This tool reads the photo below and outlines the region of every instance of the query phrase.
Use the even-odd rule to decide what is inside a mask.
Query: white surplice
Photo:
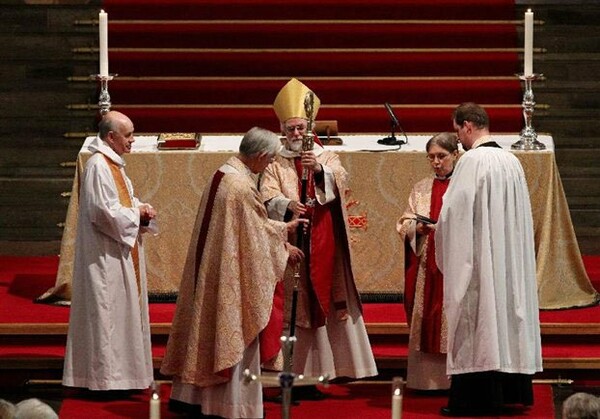
[[[454,172],[453,179],[443,199],[443,205],[435,236],[437,265],[444,274],[444,305],[448,330],[447,371],[449,375],[488,371],[529,374],[542,370],[541,349],[532,217],[528,190],[522,167],[514,154],[498,148],[480,147],[466,152],[460,159]]]
[[[139,200],[134,197],[131,183],[124,173],[124,161],[100,139],[96,138],[89,148],[94,153],[87,163],[81,184],[77,236],[72,288],[72,297],[63,380],[64,385],[99,390],[136,389],[148,388],[153,380],[153,374],[144,255],[140,231]],[[104,155],[120,166],[133,206],[129,209],[120,203],[116,184]],[[137,284],[132,252],[137,240],[139,251],[140,291]]]

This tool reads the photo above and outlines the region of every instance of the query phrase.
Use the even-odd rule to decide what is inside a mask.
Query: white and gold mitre
[[[280,122],[284,122],[291,118],[301,118],[308,119],[306,113],[304,103],[306,94],[311,91],[308,87],[298,80],[293,77],[279,92],[273,104],[275,112]],[[314,97],[313,112],[313,120],[316,116],[320,106],[320,99],[313,93]]]

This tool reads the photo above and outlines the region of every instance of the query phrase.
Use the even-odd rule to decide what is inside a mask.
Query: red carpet
[[[516,48],[516,31],[513,23],[500,23],[463,25],[454,23],[418,22],[361,22],[341,21],[300,23],[274,21],[268,22],[218,21],[182,21],[172,22],[159,20],[157,21],[118,21],[109,23],[110,39],[110,47],[115,48],[125,47],[134,48],[172,48],[175,44],[179,48],[285,48],[289,49],[308,48],[379,48],[465,48]],[[239,39],[246,39],[245,43],[241,44]]]
[[[292,407],[290,416],[296,419],[335,418],[356,419],[374,419],[389,418],[391,414],[391,385],[362,383],[347,385],[332,385],[322,390],[329,395],[324,401],[303,401],[300,405]],[[141,394],[125,400],[107,401],[97,401],[71,397],[64,400],[60,412],[60,417],[72,419],[105,418],[147,418],[149,410],[149,395]],[[403,400],[403,419],[440,418],[439,411],[447,403],[447,395],[425,395],[407,391]],[[551,385],[534,385],[534,406],[525,411],[518,411],[508,417],[519,418],[541,418],[548,419],[554,417],[553,399]],[[161,390],[161,419],[178,417],[169,412],[166,405],[170,392],[170,385],[162,385]],[[281,417],[281,405],[265,402],[266,417],[270,419]]]
[[[303,81],[309,84],[318,93],[323,104],[351,105],[356,104],[369,105],[377,102],[384,96],[388,98],[388,102],[394,105],[421,103],[434,105],[447,102],[458,103],[467,95],[474,101],[479,103],[494,104],[518,103],[521,99],[519,81],[515,78],[480,79],[450,78],[433,79],[397,78],[364,78],[304,78]],[[133,104],[155,105],[160,104],[225,105],[234,103],[238,105],[259,105],[270,106],[282,85],[288,79],[278,78],[247,78],[243,77],[223,79],[208,77],[130,78],[120,77],[111,81],[111,97],[118,105]],[[423,91],[429,92],[424,96]]]
[[[514,0],[486,0],[484,8],[480,0],[374,0],[370,1],[358,0],[278,0],[238,0],[234,1],[212,0],[103,0],[103,7],[109,13],[110,19],[139,19],[141,15],[146,19],[172,20],[177,19],[209,19],[213,20],[224,19],[255,19],[257,15],[263,19],[294,20],[307,18],[318,20],[345,19],[351,20],[378,19],[483,19],[514,20]]]
[[[69,311],[68,307],[59,307],[42,304],[36,304],[32,301],[53,285],[58,265],[58,257],[24,257],[0,256],[0,326],[13,327],[29,324],[48,324],[42,328],[52,328],[55,324],[61,331],[53,336],[49,330],[43,337],[22,335],[17,337],[0,336],[0,358],[30,358],[35,357],[60,358],[64,357],[64,329],[68,321]],[[600,334],[569,336],[566,342],[561,334],[543,337],[542,351],[545,358],[598,358],[600,353]],[[600,306],[593,307],[539,312],[542,326],[552,324],[589,324],[596,329],[600,318]],[[367,324],[384,326],[388,324],[398,327],[405,324],[406,320],[402,304],[398,303],[364,303],[364,319]],[[371,334],[370,338],[374,354],[380,359],[394,359],[407,357],[407,335],[386,334]],[[150,304],[150,316],[152,324],[171,323],[175,304]],[[584,263],[595,288],[600,289],[600,256],[584,256]],[[167,337],[154,335],[153,340],[153,353],[155,357],[163,357]]]
[[[372,0],[172,0],[105,0],[101,3],[109,16],[109,51],[110,71],[120,75],[109,84],[113,108],[128,113],[134,121],[138,132],[241,133],[256,125],[279,131],[271,105],[277,92],[290,77],[302,78],[319,96],[323,105],[318,116],[320,120],[337,120],[340,133],[387,133],[390,121],[382,106],[386,101],[395,107],[408,105],[398,110],[405,132],[431,133],[449,130],[450,111],[460,102],[476,101],[489,107],[494,132],[517,133],[523,128],[521,83],[514,76],[522,67],[517,31],[523,16],[516,16],[514,0]],[[97,59],[97,53],[87,51],[82,59]],[[181,78],[205,78],[192,81]],[[194,105],[189,109],[178,105]]]
[[[214,76],[277,77],[290,74],[300,78],[321,76],[360,77],[370,76],[374,77],[435,76],[508,76],[520,71],[517,52],[463,51],[424,50],[420,51],[383,50],[379,51],[328,51],[326,60],[323,52],[311,50],[302,52],[286,50],[256,50],[252,51],[223,49],[219,50],[166,50],[152,49],[146,50],[124,48],[110,50],[110,60],[111,70],[123,76]],[[301,68],[298,65],[299,54],[304,62]]]
[[[164,132],[232,132],[245,131],[253,126],[259,126],[279,132],[279,123],[273,116],[272,106],[205,106],[173,107],[133,105],[114,105],[112,109],[124,112],[134,121],[144,121],[136,124],[136,131],[153,133]],[[328,105],[322,105],[318,115],[320,120],[337,120],[340,134],[362,132],[381,133],[389,129],[389,118],[382,104],[370,107],[335,107]],[[400,107],[392,105],[406,132],[439,132],[448,130],[452,107],[422,107]],[[520,106],[504,107],[486,106],[494,131],[515,132],[519,130],[522,124],[522,110]],[[225,129],[223,125],[224,120],[229,121]]]
[[[36,257],[32,258],[0,256],[0,327],[30,323],[67,323],[69,308],[51,306],[32,303],[33,299],[53,284],[58,262],[58,257]],[[306,402],[292,408],[293,418],[388,418],[390,414],[390,384],[373,384],[361,383],[352,385],[333,385],[323,390],[330,395],[324,402]],[[147,418],[149,405],[146,393],[119,400],[90,400],[68,391],[60,412],[60,418]],[[0,336],[0,360],[17,360],[21,366],[26,360],[59,363],[64,356],[65,336],[62,332],[55,335],[47,334],[42,336],[24,335]],[[568,336],[567,343],[562,336],[543,336],[543,357],[563,358],[574,361],[598,358],[600,339],[598,335]],[[404,399],[403,418],[437,418],[439,410],[446,402],[446,395],[423,395],[408,391]],[[375,335],[370,336],[373,352],[378,360],[406,358],[406,335]],[[402,304],[364,304],[365,323],[373,324],[404,324],[405,318]],[[567,322],[596,324],[600,316],[600,306],[580,309],[552,311],[543,311],[540,315],[543,323]],[[547,385],[535,385],[535,403],[532,409],[521,414],[517,413],[510,417],[535,418],[554,418],[551,387]],[[174,304],[151,304],[151,319],[153,323],[170,323],[173,314]],[[600,256],[584,257],[587,270],[597,286],[600,281]],[[166,335],[152,336],[154,357],[160,359],[164,354]],[[162,419],[176,417],[168,412],[166,404],[171,386],[162,385]],[[281,418],[279,405],[267,402],[265,406],[268,418]],[[578,381],[593,380],[594,372],[578,369],[566,376],[578,375]]]
[[[35,304],[33,300],[54,285],[58,264],[58,256],[32,257],[0,256],[0,324],[21,323],[67,323],[69,308],[43,304]],[[564,310],[540,311],[541,323],[596,323],[600,321],[600,305],[592,307]],[[406,319],[402,304],[371,303],[364,305],[364,315],[366,323],[405,323]],[[150,314],[152,323],[169,323],[172,319],[175,304],[158,304],[151,304]],[[583,256],[583,260],[590,279],[596,289],[600,289],[600,256]]]

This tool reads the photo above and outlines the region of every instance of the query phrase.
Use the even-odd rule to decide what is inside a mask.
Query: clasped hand
[[[320,173],[322,170],[322,166],[318,163],[315,155],[313,151],[303,151],[301,154],[301,162],[302,166],[316,173]]]
[[[147,223],[151,220],[155,218],[157,214],[156,210],[150,205],[148,204],[141,204],[138,208],[140,212],[140,219],[143,223]]]

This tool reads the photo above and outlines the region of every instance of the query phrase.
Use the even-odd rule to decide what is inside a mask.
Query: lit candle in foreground
[[[524,50],[524,76],[531,76],[533,73],[533,38],[534,16],[533,12],[529,8],[525,13],[525,17]]]
[[[99,14],[99,48],[100,76],[108,76],[108,46],[107,13],[102,9]]]
[[[394,377],[392,383],[392,410],[391,419],[402,419],[402,411],[403,389],[403,385],[404,383],[402,377]]]
[[[160,402],[159,391],[155,382],[153,382],[151,388],[150,406],[150,410],[149,419],[160,419],[161,416],[160,411]]]

